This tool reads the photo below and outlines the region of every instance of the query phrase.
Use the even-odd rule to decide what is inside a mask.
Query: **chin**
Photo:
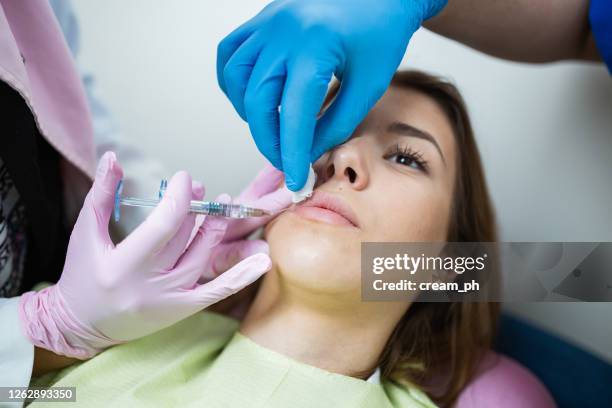
[[[310,291],[334,294],[355,292],[360,298],[361,288],[361,277],[360,264],[361,242],[359,234],[354,230],[306,219],[292,212],[285,212],[267,225],[265,232],[265,236],[270,248],[270,255],[273,263],[273,267],[288,284]]]

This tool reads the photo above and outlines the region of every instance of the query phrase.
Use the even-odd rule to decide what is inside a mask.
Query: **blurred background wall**
[[[424,69],[448,77],[460,87],[470,108],[498,215],[502,239],[508,241],[612,241],[612,80],[603,65],[572,63],[535,66],[505,62],[488,57],[421,29],[414,37],[403,63],[404,67]],[[247,124],[242,122],[217,86],[215,68],[216,46],[225,35],[259,11],[268,2],[264,0],[228,0],[221,2],[189,0],[173,1],[107,0],[73,2],[81,29],[81,65],[95,76],[100,94],[114,114],[126,140],[135,143],[147,154],[160,160],[170,173],[183,168],[206,185],[209,198],[221,192],[237,193],[264,163],[249,135]],[[612,303],[575,303],[520,304],[506,304],[507,309],[612,361]]]

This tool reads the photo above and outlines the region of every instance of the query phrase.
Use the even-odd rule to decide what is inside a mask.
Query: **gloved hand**
[[[218,46],[217,71],[219,85],[242,118],[248,122],[257,147],[275,167],[284,171],[287,179],[287,187],[293,191],[301,189],[306,181],[310,164],[329,149],[345,141],[385,91],[404,54],[411,36],[420,26],[422,22],[438,13],[446,5],[446,0],[277,0],[268,5],[256,16],[227,36]],[[333,74],[339,78],[342,84],[337,98],[321,120],[316,121]]]
[[[214,248],[221,240],[225,229],[223,218],[207,217],[191,244],[185,249],[195,222],[194,215],[188,213],[191,196],[202,197],[202,187],[193,189],[190,177],[185,172],[177,173],[171,180],[163,199],[146,220],[118,245],[114,246],[108,234],[108,224],[113,208],[115,190],[122,173],[114,155],[108,152],[101,160],[93,186],[88,195],[70,238],[64,270],[58,283],[39,292],[28,292],[20,298],[20,318],[24,331],[33,344],[60,354],[81,359],[90,357],[109,346],[141,337],[173,324],[247,286],[270,268],[270,258],[265,254],[253,255],[215,279],[203,285],[196,284]],[[223,196],[220,201],[229,201],[229,196]]]
[[[226,233],[221,243],[213,248],[213,254],[200,282],[206,282],[231,268],[243,259],[258,253],[269,253],[268,243],[261,239],[248,239],[249,235],[267,223],[275,216],[291,204],[291,194],[283,185],[283,174],[268,163],[256,176],[250,184],[232,202],[267,210],[272,216],[241,219],[232,219],[228,221]],[[240,320],[244,317],[256,292],[255,290],[245,290],[218,304],[214,308],[215,312],[225,314]]]
[[[225,271],[243,259],[257,253],[268,253],[268,245],[264,240],[254,239],[247,239],[250,234],[268,222],[281,211],[291,205],[291,193],[283,187],[283,174],[268,163],[256,176],[253,180],[232,202],[266,210],[272,214],[271,216],[240,219],[227,219],[227,227],[226,232],[220,244],[213,249],[213,254],[210,258],[210,263],[207,267],[203,279],[210,279]]]

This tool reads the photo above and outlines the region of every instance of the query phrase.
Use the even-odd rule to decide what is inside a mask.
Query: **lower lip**
[[[301,216],[305,218],[330,224],[335,225],[348,226],[355,227],[350,221],[336,212],[323,208],[319,207],[307,206],[299,206],[295,208],[294,212]]]

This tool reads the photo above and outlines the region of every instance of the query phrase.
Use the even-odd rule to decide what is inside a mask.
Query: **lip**
[[[295,207],[294,211],[303,217],[331,224],[349,226],[358,228],[358,222],[354,211],[342,199],[337,196],[317,189],[313,194],[311,198],[307,200]]]

